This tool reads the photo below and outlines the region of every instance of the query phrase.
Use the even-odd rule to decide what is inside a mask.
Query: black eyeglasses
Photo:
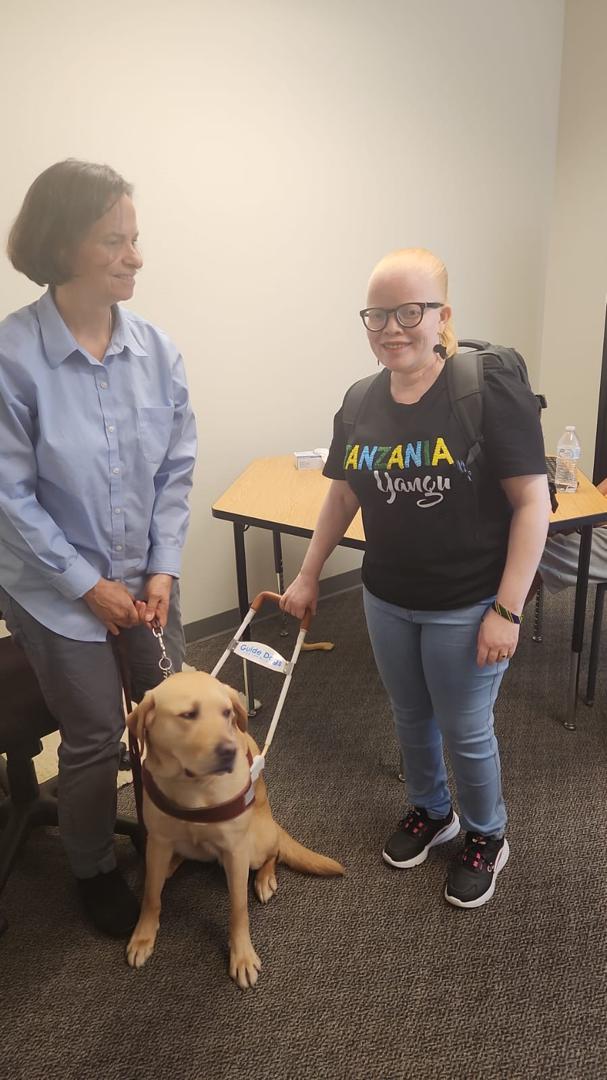
[[[413,328],[421,323],[426,309],[438,309],[444,306],[443,302],[413,302],[404,304],[392,309],[387,309],[376,307],[364,309],[359,312],[365,326],[370,332],[379,332],[385,328],[391,314],[395,314],[397,322],[404,328]]]

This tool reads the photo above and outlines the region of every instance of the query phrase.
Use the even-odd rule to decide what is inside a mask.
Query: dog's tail
[[[344,867],[336,861],[313,851],[305,847],[288,834],[285,830],[278,826],[279,836],[279,842],[278,859],[293,869],[302,872],[322,876],[330,876],[343,875],[345,871]]]

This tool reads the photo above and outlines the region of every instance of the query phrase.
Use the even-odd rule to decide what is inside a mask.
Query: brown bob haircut
[[[9,234],[7,251],[10,260],[15,268],[39,285],[61,285],[71,278],[71,258],[76,248],[90,227],[101,217],[124,195],[131,196],[133,187],[109,166],[68,159],[50,166],[35,179],[27,193],[22,207]]]

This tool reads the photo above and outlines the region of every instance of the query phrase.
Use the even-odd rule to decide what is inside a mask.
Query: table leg
[[[537,643],[543,643],[543,627],[544,605],[544,585],[540,582],[536,594],[534,606],[534,624],[532,640]]]
[[[594,703],[597,673],[599,661],[601,630],[604,606],[605,588],[604,583],[598,583],[596,590],[591,639],[591,643],[586,694],[586,704],[591,707]]]
[[[277,591],[281,596],[284,591],[284,583],[283,562],[281,538],[281,534],[279,530],[272,530],[273,539],[274,559],[277,582]],[[287,621],[287,616],[285,612],[281,610],[280,631],[280,636],[284,637],[288,636]]]
[[[564,727],[568,730],[576,730],[576,709],[578,692],[580,665],[583,642],[589,571],[592,539],[592,525],[581,528],[581,535],[575,601],[568,690],[566,717],[564,721]]]
[[[234,522],[233,526],[236,564],[238,599],[241,621],[244,619],[249,610],[248,590],[244,534],[247,526]],[[248,664],[246,660],[243,660],[244,691],[248,707],[248,715],[253,718],[256,714],[256,703],[254,698],[253,675],[253,665]],[[242,637],[246,640],[250,640],[250,626],[243,631]]]

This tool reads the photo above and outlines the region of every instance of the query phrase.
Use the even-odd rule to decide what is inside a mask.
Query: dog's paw
[[[153,953],[155,944],[156,933],[140,933],[136,929],[127,946],[126,951],[126,956],[129,966],[138,969],[142,967]]]
[[[252,988],[256,985],[259,972],[261,968],[261,961],[250,942],[249,945],[240,949],[230,951],[230,958],[229,972],[231,977],[238,985],[242,989]]]
[[[256,876],[254,884],[255,892],[261,903],[267,903],[277,891],[278,885],[277,879],[275,873],[263,874],[260,871]]]

